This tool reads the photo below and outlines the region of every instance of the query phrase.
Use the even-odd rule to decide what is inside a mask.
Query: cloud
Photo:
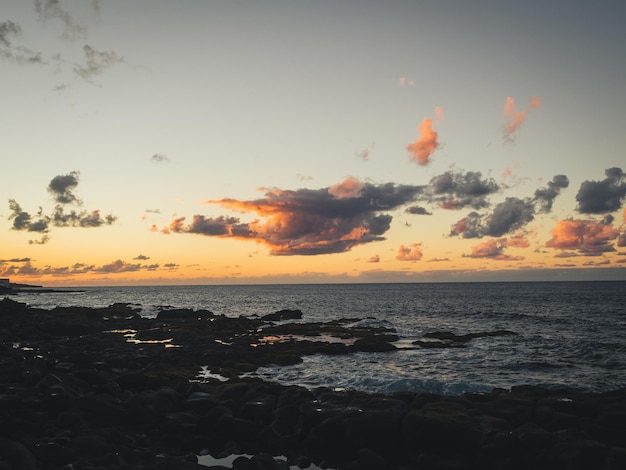
[[[355,155],[359,158],[364,161],[368,161],[369,160],[370,152],[374,149],[375,145],[375,142],[372,142],[370,145],[359,152],[356,152]]]
[[[614,252],[613,242],[619,238],[619,232],[609,224],[604,223],[591,220],[582,220],[566,219],[558,221],[556,226],[551,230],[552,238],[546,242],[546,246],[554,249],[565,250],[574,250],[583,255],[588,256],[599,255],[606,252]]]
[[[151,257],[147,256],[141,254],[136,257],[132,259],[135,260],[149,260],[150,258]]]
[[[535,211],[534,203],[528,198],[522,199],[515,197],[508,197],[502,202],[496,205],[490,215],[482,215],[476,212],[471,212],[467,216],[456,223],[452,228],[450,235],[461,235],[465,238],[481,238],[485,236],[499,237],[505,234],[519,229],[528,223],[533,220]]]
[[[42,214],[42,210],[41,207],[37,215],[38,219],[34,219],[28,212],[22,210],[21,206],[13,199],[9,199],[9,207],[12,212],[9,216],[9,220],[13,220],[13,230],[23,231],[44,233],[48,232],[49,228],[50,218]]]
[[[85,211],[77,212],[73,210],[66,212],[62,206],[57,205],[51,219],[55,227],[82,227],[86,228],[93,227],[99,227],[103,225],[112,225],[118,218],[110,214],[104,217],[101,216],[99,210],[95,210],[90,212]]]
[[[190,233],[254,241],[265,244],[273,255],[312,255],[347,252],[355,246],[385,239],[383,235],[389,230],[392,216],[386,213],[413,201],[421,190],[419,186],[362,183],[355,179],[349,178],[329,188],[288,190],[268,189],[263,198],[245,201],[230,199],[211,200],[206,202],[244,213],[256,213],[259,217],[251,222],[243,222],[237,217],[207,217],[196,214],[188,225],[185,217],[176,218],[163,231],[167,233]]]
[[[398,85],[402,87],[405,86],[413,86],[415,85],[415,81],[412,79],[408,79],[407,77],[403,76],[398,79]]]
[[[87,211],[66,210],[64,206],[72,204],[81,205],[82,201],[74,195],[73,191],[79,184],[79,172],[74,171],[66,175],[55,176],[50,182],[47,189],[52,195],[57,204],[51,214],[46,215],[41,207],[35,217],[23,210],[15,199],[9,199],[9,207],[12,213],[7,217],[13,221],[12,228],[14,230],[47,234],[51,226],[58,227],[97,227],[114,224],[117,218],[111,214],[102,217],[99,210]],[[30,240],[29,244],[45,244],[50,240],[49,236],[45,235],[39,240]]]
[[[422,243],[413,243],[409,246],[401,245],[398,250],[397,254],[396,259],[403,261],[417,261],[421,260],[423,256],[422,247]]]
[[[528,248],[530,245],[530,243],[527,238],[525,233],[520,232],[510,237],[508,241],[508,247],[524,248]]]
[[[0,275],[5,276],[21,275],[38,276],[48,275],[55,276],[71,276],[71,275],[92,273],[99,274],[111,274],[128,272],[149,271],[154,271],[160,268],[160,264],[152,264],[146,265],[138,263],[132,264],[119,259],[101,266],[89,265],[82,263],[76,263],[71,266],[65,266],[59,267],[47,266],[40,268],[33,265],[30,260],[22,263],[4,266],[0,261]],[[163,267],[169,270],[175,269],[178,265],[171,263]]]
[[[513,98],[507,97],[503,112],[503,115],[508,118],[507,122],[504,127],[504,131],[503,140],[506,142],[513,142],[519,129],[526,118],[528,112],[532,109],[539,109],[541,105],[538,97],[532,97],[529,104],[524,111],[519,111],[515,109],[515,102]]]
[[[27,257],[25,258],[20,258],[4,259],[0,259],[0,265],[6,264],[9,263],[25,263],[33,261],[31,258]]]
[[[412,159],[420,165],[424,166],[428,164],[431,156],[440,146],[438,139],[438,133],[433,130],[433,122],[432,118],[424,118],[418,127],[420,137],[406,147]],[[438,115],[442,115],[443,111],[439,107],[435,109]]]
[[[576,196],[578,204],[577,210],[581,213],[586,214],[599,214],[618,211],[626,198],[626,175],[621,168],[613,167],[605,170],[606,179],[599,181],[583,181]]]
[[[63,27],[61,38],[73,40],[86,36],[86,29],[82,26],[74,21],[70,13],[61,6],[59,0],[35,0],[34,3],[35,9],[39,16],[40,21],[45,22],[49,20],[59,20]],[[92,2],[94,9],[98,9],[98,2]]]
[[[111,273],[132,272],[136,272],[142,270],[156,270],[159,266],[158,264],[148,265],[143,265],[139,263],[134,264],[126,262],[120,259],[119,259],[110,263],[93,269],[92,271],[98,273]]]
[[[405,212],[416,215],[432,215],[432,212],[430,212],[426,209],[424,207],[418,206],[411,206],[406,209]]]
[[[378,263],[380,262],[380,258],[379,255],[375,255],[371,257],[365,262],[370,263]]]
[[[79,205],[83,203],[71,192],[79,185],[79,171],[73,171],[69,174],[55,176],[50,182],[47,189],[53,196],[56,202],[63,204],[71,204],[71,203]]]
[[[500,238],[498,239],[491,239],[474,246],[470,249],[473,251],[469,254],[463,254],[462,257],[475,258],[484,258],[505,261],[516,261],[526,259],[521,256],[512,256],[504,254],[504,249],[508,246],[508,242],[506,238]]]
[[[92,78],[101,74],[107,69],[118,63],[124,62],[124,59],[120,57],[113,51],[99,51],[88,45],[84,45],[83,50],[85,58],[85,64],[81,65],[77,64],[74,68],[75,73],[86,81],[90,81]]]
[[[536,202],[540,205],[539,211],[544,212],[550,212],[555,198],[559,195],[561,190],[567,188],[569,185],[569,180],[566,175],[555,175],[552,180],[548,183],[547,188],[541,188],[536,190],[534,196]]]
[[[502,202],[496,204],[490,214],[481,214],[475,211],[471,212],[464,218],[459,221],[451,228],[450,236],[460,235],[464,238],[481,238],[485,236],[499,237],[520,229],[533,220],[536,212],[547,212],[551,210],[554,199],[559,195],[561,189],[568,186],[570,180],[564,175],[555,175],[547,188],[542,188],[535,191],[534,197],[528,198],[508,197]],[[477,200],[485,203],[484,199]]]
[[[482,174],[478,172],[469,171],[465,173],[461,171],[456,172],[448,171],[444,173],[431,178],[425,194],[429,196],[429,202],[437,204],[445,209],[460,209],[466,207],[471,207],[475,209],[483,208],[488,206],[486,197],[497,192],[500,188],[493,178],[482,178]]]
[[[364,184],[354,177],[350,176],[343,181],[332,186],[328,188],[328,193],[334,197],[339,199],[348,198],[358,198],[360,195],[364,187]]]
[[[157,154],[159,153],[152,155],[151,160],[152,162],[157,163],[167,162],[169,161],[169,157],[167,155],[163,154]]]
[[[13,39],[22,34],[21,26],[13,21],[8,20],[0,23],[0,59],[19,64],[44,63],[40,53],[21,46],[16,45],[13,43]]]

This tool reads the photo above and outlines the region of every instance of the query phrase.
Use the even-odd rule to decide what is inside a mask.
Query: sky
[[[509,0],[390,0],[386,1],[352,0],[179,0],[6,0],[0,8],[0,156],[0,276],[15,282],[52,286],[255,283],[413,282],[626,279],[626,28],[626,3],[620,0],[555,0],[524,2]]]

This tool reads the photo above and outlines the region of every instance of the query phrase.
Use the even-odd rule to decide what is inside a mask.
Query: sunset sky
[[[0,141],[0,275],[16,282],[56,285],[314,282],[410,282],[496,280],[626,279],[626,2],[616,0],[480,1],[232,0],[6,0],[0,8]]]

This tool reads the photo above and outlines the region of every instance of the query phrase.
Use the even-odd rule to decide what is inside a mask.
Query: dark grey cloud
[[[13,212],[8,216],[9,220],[13,220],[13,230],[33,232],[44,233],[49,231],[50,218],[44,215],[43,215],[41,207],[35,219],[30,213],[23,210],[16,200],[12,199],[9,199],[9,209]]]
[[[42,63],[44,62],[40,53],[29,49],[19,45],[14,44],[14,38],[19,36],[23,33],[20,25],[12,21],[8,20],[0,23],[0,59],[19,64],[29,64]]]
[[[83,45],[83,51],[85,58],[84,64],[77,64],[74,68],[74,72],[84,80],[88,81],[101,74],[107,69],[118,63],[124,62],[123,58],[119,57],[114,51],[99,51],[88,45]]]
[[[415,200],[449,210],[458,210],[468,207],[477,210],[490,206],[488,199],[491,195],[500,191],[500,187],[493,178],[483,176],[480,172],[448,171],[431,178],[428,185],[417,187],[419,195]],[[431,213],[419,205],[408,209],[407,212],[419,215]]]
[[[151,257],[147,256],[141,254],[136,257],[132,259],[135,260],[149,260],[150,258]]]
[[[13,221],[12,226],[13,230],[47,234],[51,227],[79,227],[88,228],[114,224],[118,218],[110,214],[102,217],[99,210],[87,211],[79,211],[65,208],[69,205],[79,205],[83,202],[72,192],[79,184],[79,174],[76,170],[66,175],[55,176],[50,182],[47,189],[52,195],[57,204],[50,215],[46,215],[41,207],[35,216],[24,210],[15,199],[9,199],[9,208],[11,212],[8,218]],[[29,244],[43,244],[49,242],[49,236],[45,235],[39,240],[30,240]]]
[[[432,215],[432,212],[430,212],[425,208],[421,206],[412,206],[407,208],[405,212],[416,215]]]
[[[576,196],[578,204],[577,210],[581,213],[586,214],[599,214],[613,212],[620,209],[626,197],[626,175],[621,168],[615,167],[605,170],[606,179],[599,181],[583,181]]]
[[[452,236],[460,235],[464,238],[481,238],[485,236],[499,237],[520,229],[533,220],[536,212],[549,212],[555,199],[560,193],[561,189],[566,188],[569,184],[568,178],[564,175],[555,175],[545,188],[541,188],[535,191],[534,197],[530,198],[507,197],[504,201],[496,204],[490,213],[480,213],[473,211],[464,218],[458,221],[452,228],[450,234]]]
[[[491,214],[480,214],[476,212],[472,212],[455,224],[452,228],[450,235],[460,235],[464,238],[481,238],[485,236],[499,237],[505,234],[519,229],[534,219],[535,206],[533,201],[528,198],[522,199],[514,197],[510,197],[495,206]]]
[[[53,225],[57,227],[82,227],[86,228],[93,227],[99,227],[103,225],[112,225],[118,218],[110,214],[102,217],[99,210],[95,210],[90,212],[84,211],[76,212],[78,211],[72,210],[66,212],[62,206],[57,205],[51,218]]]
[[[82,204],[82,201],[77,198],[72,192],[79,184],[79,171],[73,171],[68,174],[55,176],[50,182],[47,189],[53,196],[56,202],[63,204]]]
[[[440,175],[434,177],[430,180],[428,193],[431,195],[431,202],[435,202],[442,207],[448,209],[458,209],[469,207],[475,209],[479,209],[489,206],[485,198],[501,189],[493,178],[483,178],[480,172],[469,171],[465,173],[460,171],[456,172],[448,171]]]
[[[245,201],[230,199],[213,200],[207,202],[239,211],[256,213],[260,218],[250,223],[243,222],[237,217],[207,217],[196,214],[188,225],[185,217],[177,218],[163,231],[167,233],[189,233],[256,241],[267,245],[272,255],[313,255],[345,252],[358,245],[385,239],[383,235],[389,230],[392,216],[385,213],[414,201],[423,187],[406,185],[360,183],[352,177],[343,182],[328,188],[287,191],[276,189],[267,191],[264,198]]]
[[[552,180],[548,183],[546,188],[540,188],[535,191],[535,199],[539,205],[539,212],[550,212],[555,198],[559,195],[561,190],[567,188],[569,185],[569,180],[566,175],[555,175]]]

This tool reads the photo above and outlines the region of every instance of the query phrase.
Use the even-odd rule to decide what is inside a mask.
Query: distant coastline
[[[9,279],[5,278],[0,280],[0,295],[13,295],[21,293],[66,293],[83,292],[82,290],[72,289],[63,289],[47,288],[40,285],[34,285],[18,283],[11,283]]]

